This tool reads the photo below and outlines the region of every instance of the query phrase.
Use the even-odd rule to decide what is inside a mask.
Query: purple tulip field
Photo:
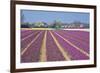
[[[90,44],[89,36],[89,32],[87,31],[71,30],[21,30],[21,52],[20,50],[21,56],[21,61],[22,63],[39,62],[60,61],[66,61],[81,60],[85,60],[89,59],[90,56],[89,55],[90,48],[89,44]]]

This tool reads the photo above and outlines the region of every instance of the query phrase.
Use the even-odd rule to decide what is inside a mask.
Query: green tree
[[[62,24],[60,20],[55,20],[54,26],[56,29],[60,29]]]

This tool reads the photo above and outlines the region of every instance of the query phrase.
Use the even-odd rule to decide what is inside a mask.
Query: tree
[[[23,24],[25,19],[24,14],[21,13],[21,24]]]
[[[55,20],[54,25],[54,26],[56,29],[60,29],[62,24],[60,20]]]

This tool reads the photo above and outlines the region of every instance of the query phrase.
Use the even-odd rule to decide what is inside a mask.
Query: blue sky
[[[21,10],[21,15],[23,15],[23,20],[21,21],[26,22],[37,22],[42,21],[47,23],[51,23],[55,21],[53,20],[59,20],[64,23],[71,23],[75,21],[80,21],[80,22],[89,24],[89,13],[84,13],[80,12],[82,13],[76,12],[63,12],[49,11],[45,11],[31,10]]]

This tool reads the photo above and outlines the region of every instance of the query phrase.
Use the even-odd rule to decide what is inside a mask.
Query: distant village
[[[55,21],[51,23],[41,22],[43,21],[39,22],[29,23],[30,22],[21,23],[21,28],[51,28],[60,29],[73,28],[89,28],[89,24],[84,23],[80,22],[76,21],[78,22],[67,23],[63,23],[60,21],[55,20]]]

